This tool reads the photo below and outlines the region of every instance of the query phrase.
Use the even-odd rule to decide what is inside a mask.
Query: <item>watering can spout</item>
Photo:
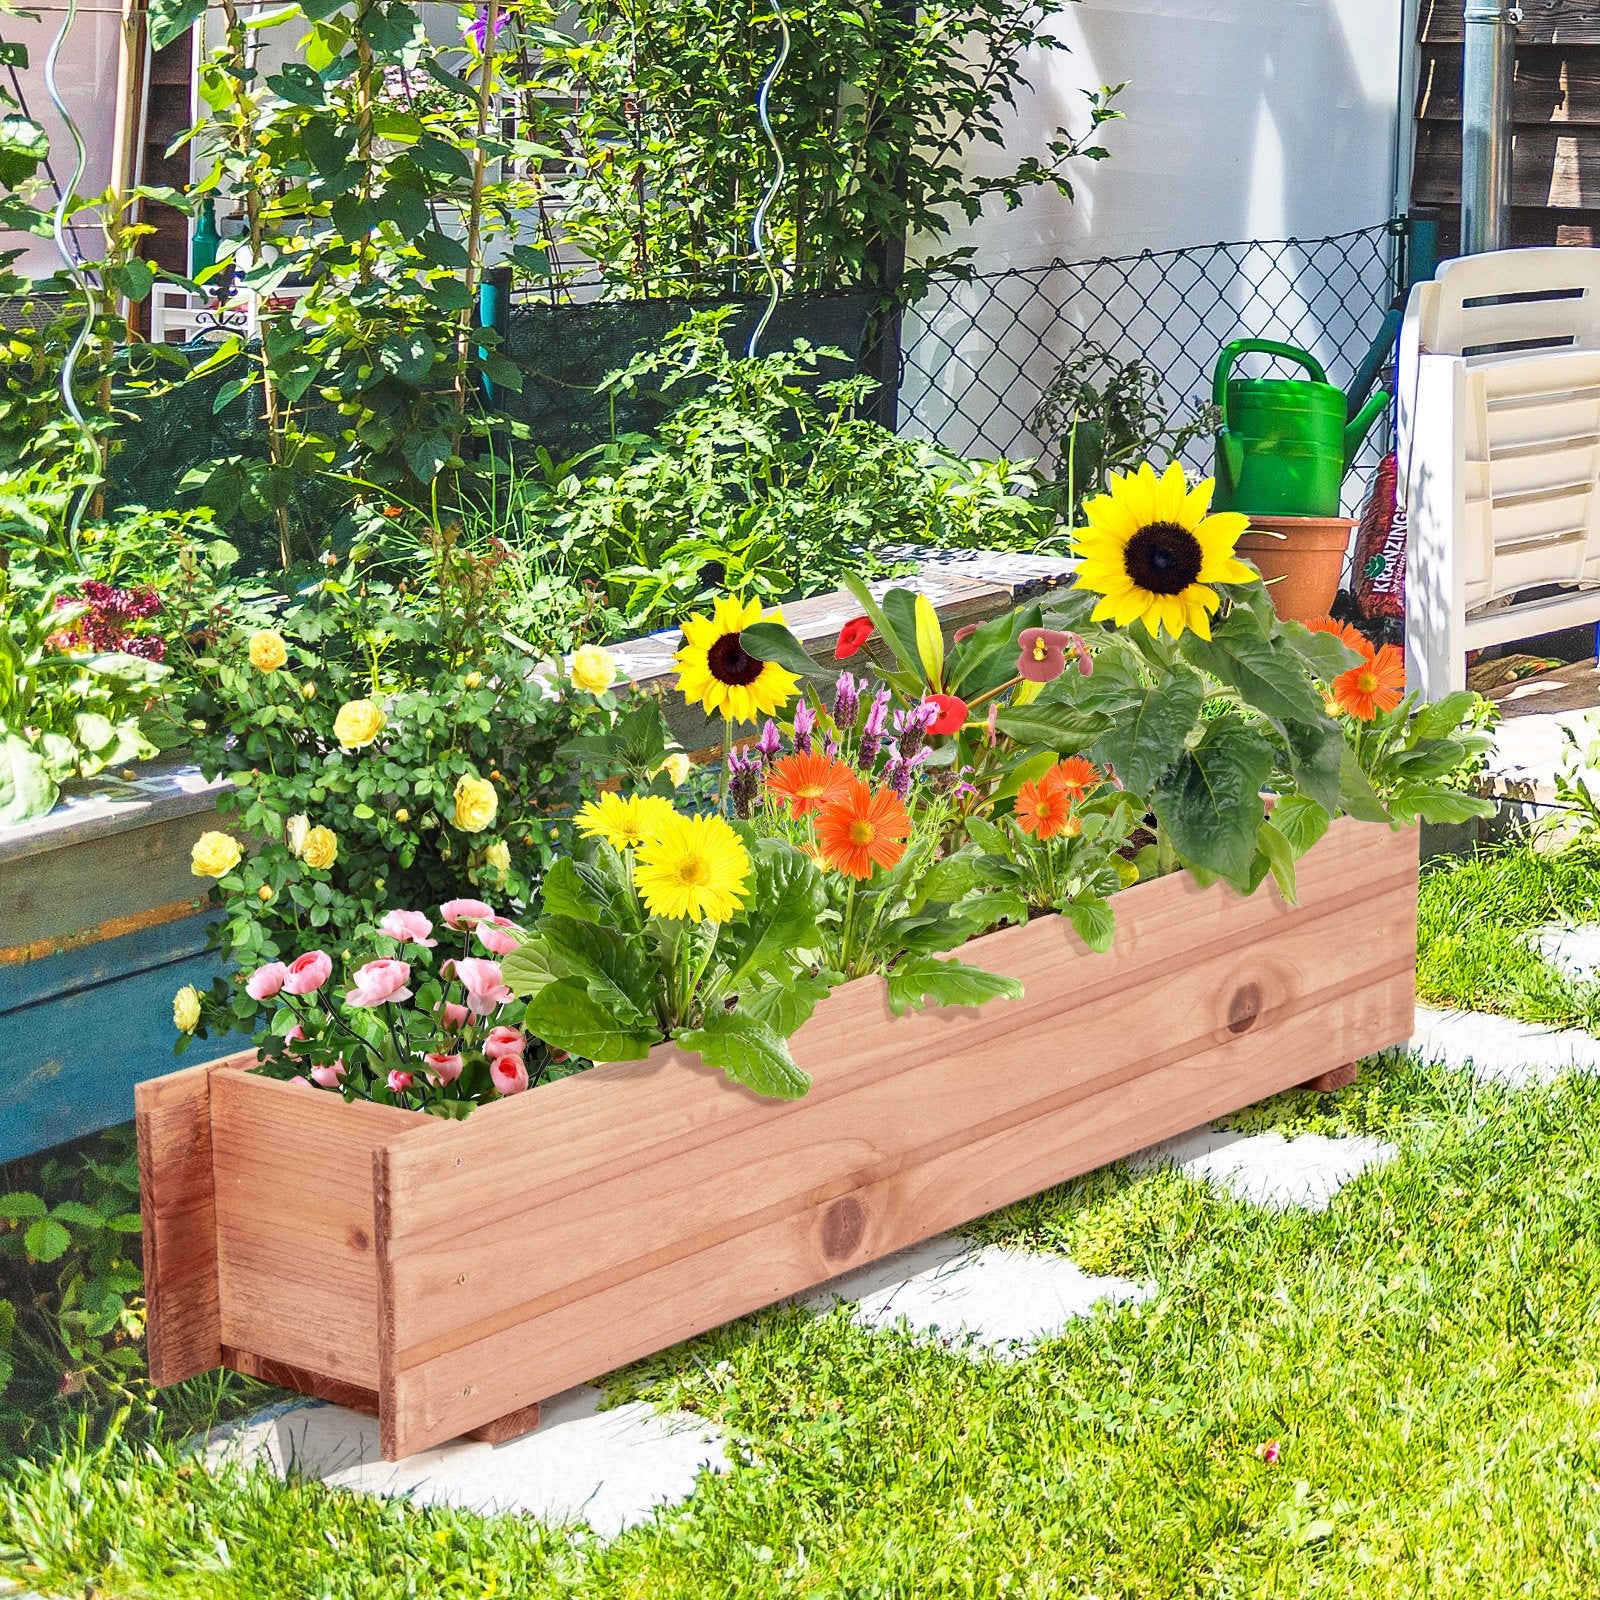
[[[1370,396],[1366,403],[1348,424],[1344,432],[1344,463],[1348,470],[1373,424],[1389,405],[1390,397],[1386,391],[1378,390]]]

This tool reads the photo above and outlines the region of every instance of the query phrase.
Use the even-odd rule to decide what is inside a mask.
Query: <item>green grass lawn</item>
[[[1171,1171],[1105,1170],[987,1218],[971,1231],[985,1240],[1067,1253],[1084,1269],[1155,1280],[1155,1299],[1085,1319],[1020,1363],[977,1362],[911,1335],[861,1331],[843,1314],[770,1310],[619,1374],[615,1389],[714,1417],[737,1442],[735,1468],[656,1521],[604,1546],[513,1519],[403,1507],[262,1475],[209,1478],[135,1420],[70,1435],[55,1452],[12,1470],[0,1492],[0,1561],[45,1586],[130,1597],[630,1596],[1007,1597],[1569,1597],[1590,1600],[1600,1580],[1600,1082],[1579,1079],[1513,1094],[1401,1057],[1376,1065],[1344,1096],[1285,1095],[1234,1120],[1249,1129],[1378,1134],[1400,1147],[1397,1159],[1348,1185],[1325,1214],[1274,1213],[1223,1198]],[[1595,916],[1593,859],[1483,863],[1431,872],[1423,895],[1428,997],[1587,1023],[1591,997],[1530,968],[1511,934],[1565,912]]]

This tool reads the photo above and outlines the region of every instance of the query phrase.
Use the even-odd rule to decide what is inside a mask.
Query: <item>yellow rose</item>
[[[191,871],[194,876],[221,878],[233,869],[242,858],[242,848],[237,840],[227,833],[211,830],[203,833],[193,846],[191,857]]]
[[[617,679],[618,671],[615,659],[608,651],[593,645],[584,645],[576,651],[571,661],[570,676],[575,687],[596,695],[607,691]]]
[[[310,701],[315,699],[317,692],[316,684],[308,679],[301,685],[301,694],[303,699]]]
[[[655,768],[655,775],[665,771],[671,778],[675,785],[681,785],[688,777],[692,769],[692,762],[686,753],[678,751],[670,754]]]
[[[309,819],[305,814],[295,814],[287,819],[285,826],[285,842],[291,854],[297,858],[301,855],[310,826]]]
[[[326,870],[333,865],[337,855],[337,839],[335,834],[325,826],[318,825],[310,828],[305,835],[300,852],[300,859],[315,870]]]
[[[248,643],[248,652],[251,665],[265,674],[275,672],[285,664],[287,657],[285,642],[279,634],[273,631],[263,630],[252,635]]]
[[[510,854],[508,844],[503,840],[497,840],[487,846],[483,853],[483,863],[503,878],[510,870]]]
[[[370,698],[346,702],[337,713],[334,724],[334,734],[344,749],[359,749],[370,745],[380,734],[387,722],[386,713]]]
[[[481,685],[482,677],[480,673],[476,671],[467,673],[463,680],[465,687],[469,690],[475,690]]]
[[[173,1021],[178,1030],[187,1034],[192,1034],[200,1023],[200,995],[193,986],[187,985],[179,989],[173,999]]]
[[[394,819],[397,824],[404,825],[410,820],[410,814],[407,808],[401,807],[394,812]]]
[[[464,832],[473,833],[481,831],[494,820],[498,805],[498,797],[493,785],[486,780],[464,775],[457,783],[454,793],[455,808],[453,820],[456,827]]]
[[[257,897],[263,904],[270,903],[273,897],[273,891],[269,886],[263,885],[257,890]]]

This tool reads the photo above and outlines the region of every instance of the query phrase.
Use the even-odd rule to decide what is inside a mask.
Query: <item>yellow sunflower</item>
[[[662,797],[645,795],[625,798],[614,792],[607,791],[581,806],[575,818],[580,833],[589,838],[603,838],[619,851],[637,848],[675,815],[671,802]]]
[[[1188,629],[1209,640],[1211,616],[1222,602],[1211,584],[1259,581],[1257,572],[1234,556],[1236,542],[1249,525],[1245,514],[1228,512],[1208,514],[1215,484],[1210,478],[1189,489],[1182,467],[1174,462],[1159,478],[1147,462],[1132,474],[1111,473],[1109,493],[1088,498],[1083,507],[1090,526],[1074,532],[1079,561],[1077,583],[1104,596],[1092,613],[1093,621],[1109,617],[1119,628],[1141,619],[1152,635],[1164,627],[1174,639]]]
[[[684,645],[674,655],[679,669],[678,688],[689,703],[702,705],[708,714],[719,714],[728,722],[750,722],[777,711],[793,698],[800,684],[797,675],[775,663],[762,661],[748,653],[740,642],[740,630],[759,621],[782,621],[777,612],[764,616],[760,602],[726,597],[716,600],[712,617],[694,614],[683,623]]]
[[[723,818],[714,815],[687,817],[675,812],[640,848],[635,869],[635,885],[649,913],[666,918],[726,922],[735,914],[749,890],[750,862],[743,840]]]

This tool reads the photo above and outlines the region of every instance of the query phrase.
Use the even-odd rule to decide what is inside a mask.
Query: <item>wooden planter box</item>
[[[606,1065],[449,1122],[256,1076],[239,1056],[140,1085],[138,1108],[152,1377],[165,1385],[223,1364],[378,1413],[385,1459],[397,1459],[461,1434],[521,1431],[539,1400],[936,1233],[1410,1037],[1414,1017],[1417,836],[1343,820],[1300,862],[1300,907],[1288,908],[1269,886],[1250,898],[1174,875],[1119,894],[1116,948],[1093,956],[1055,916],[981,937],[965,953],[1024,980],[1024,1000],[891,1018],[881,979],[862,979],[830,994],[795,1040],[795,1055],[815,1080],[798,1102],[766,1102],[664,1046],[644,1062]]]

